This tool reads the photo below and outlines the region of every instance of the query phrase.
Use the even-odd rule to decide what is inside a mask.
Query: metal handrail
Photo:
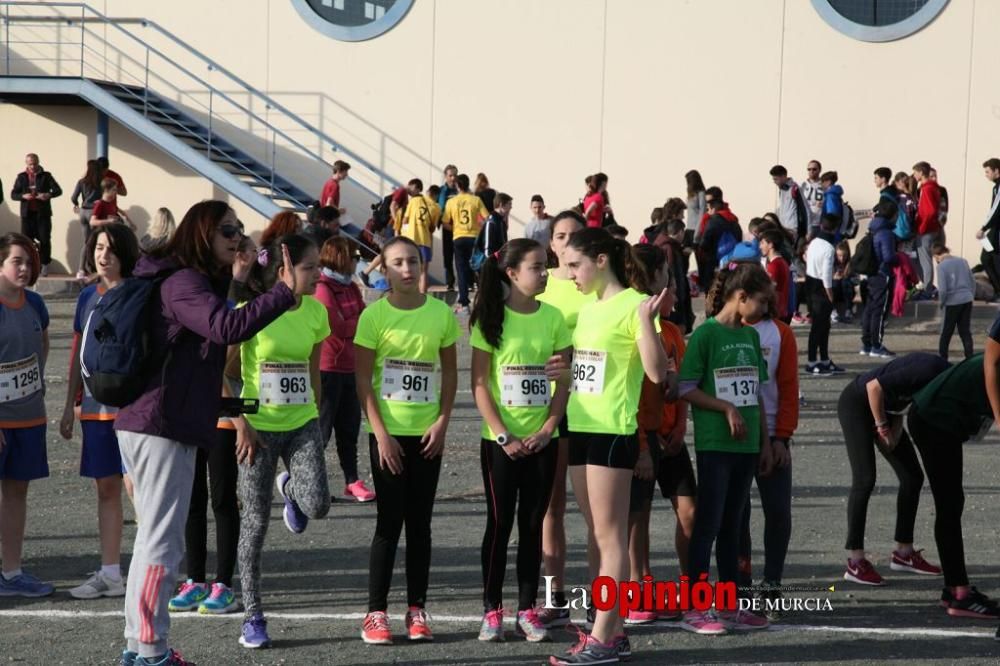
[[[122,24],[133,23],[152,28],[157,32],[206,64],[210,71],[216,71],[244,90],[264,103],[267,110],[275,110],[337,151],[352,159],[383,181],[387,182],[394,187],[400,186],[400,182],[386,174],[358,154],[348,149],[316,127],[305,121],[278,102],[260,91],[152,20],[140,18],[114,18],[106,16],[86,3],[70,2],[30,2],[22,0],[2,0],[0,4],[7,7],[16,6],[72,8],[81,10],[81,17],[69,16],[62,17],[12,16],[8,13],[3,17],[7,31],[11,22],[67,22],[67,24],[96,22],[110,25],[143,48],[163,59],[212,93],[219,95],[235,108],[240,110],[272,131],[272,147],[278,136],[302,152],[320,162],[328,164],[323,157],[290,136],[271,123],[237,102],[224,92],[203,79],[124,28]],[[381,196],[360,182],[354,182],[376,199]],[[105,39],[90,33],[97,39],[121,53]],[[86,17],[88,11],[94,18]]]

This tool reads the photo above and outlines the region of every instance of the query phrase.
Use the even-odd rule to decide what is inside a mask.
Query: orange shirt
[[[676,402],[665,403],[662,394],[662,388],[644,377],[640,397],[638,417],[638,434],[640,451],[647,450],[649,445],[646,433],[650,430],[665,434],[671,431],[675,424],[677,407]],[[667,319],[661,318],[660,322],[661,326],[660,336],[668,357],[674,361],[679,370],[686,346],[680,329]]]

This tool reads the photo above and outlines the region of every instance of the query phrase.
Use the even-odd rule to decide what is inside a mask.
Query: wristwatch
[[[511,442],[512,438],[508,432],[503,432],[498,434],[496,438],[496,442],[499,446],[504,447],[508,446]]]

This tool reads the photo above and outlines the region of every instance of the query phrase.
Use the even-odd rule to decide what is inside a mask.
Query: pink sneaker
[[[855,564],[848,558],[847,568],[843,576],[845,580],[865,585],[878,586],[884,585],[884,581],[867,559],[863,559]]]
[[[630,610],[624,622],[628,625],[641,625],[656,622],[659,616],[656,612],[652,611],[643,610]]]
[[[350,484],[346,485],[343,495],[346,499],[355,500],[358,502],[369,502],[376,499],[376,494],[365,485],[360,479]]]
[[[720,617],[725,623],[728,628],[737,631],[743,631],[767,629],[769,626],[769,622],[766,618],[744,610],[738,610],[736,611],[724,611],[720,613]]]
[[[922,550],[915,550],[905,556],[898,553],[898,551],[893,551],[890,566],[891,570],[896,571],[904,571],[926,575],[941,575],[942,571],[941,568],[926,561],[921,554]]]
[[[680,625],[681,628],[694,633],[702,635],[723,635],[729,632],[726,627],[717,617],[713,611],[690,611],[685,613],[682,621]]]

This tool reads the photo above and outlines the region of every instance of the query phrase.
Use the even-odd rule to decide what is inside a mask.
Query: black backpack
[[[872,233],[868,232],[856,245],[850,263],[852,271],[860,275],[872,276],[878,272],[879,264],[875,251]]]
[[[840,231],[842,238],[851,239],[855,238],[859,229],[859,224],[855,217],[854,210],[847,202],[843,202],[842,221]]]
[[[393,194],[391,193],[383,197],[381,201],[371,206],[372,211],[373,231],[379,233],[391,222],[391,205]]]

